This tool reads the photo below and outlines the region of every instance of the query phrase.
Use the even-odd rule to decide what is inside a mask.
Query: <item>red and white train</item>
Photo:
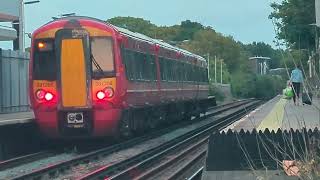
[[[29,82],[30,86],[30,97],[37,124],[42,133],[51,138],[79,138],[113,136],[128,136],[135,132],[140,132],[146,129],[154,128],[161,124],[183,119],[187,119],[205,112],[209,106],[215,105],[215,98],[208,98],[207,62],[204,58],[155,39],[114,26],[98,19],[74,16],[58,19],[48,23],[36,30],[32,36],[32,41]]]

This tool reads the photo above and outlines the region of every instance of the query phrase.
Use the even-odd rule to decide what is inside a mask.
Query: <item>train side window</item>
[[[132,51],[128,50],[130,49],[124,49],[123,47],[122,52],[122,59],[125,66],[126,71],[126,75],[129,81],[130,80],[134,80],[134,76],[133,72],[134,67],[132,55]]]
[[[135,80],[137,77],[136,72],[135,74],[136,70],[136,64],[134,60],[135,60],[134,57],[135,57],[134,52],[130,50],[128,54],[129,66],[130,64],[129,68],[131,80]]]
[[[134,52],[134,65],[135,69],[134,67],[135,80],[142,80],[143,76],[142,75],[142,64],[143,60],[139,52]]]
[[[177,68],[178,66],[177,61],[173,60],[171,60],[173,65],[172,69],[173,67],[172,71],[173,79],[174,81],[178,81],[178,72]]]
[[[172,73],[173,68],[172,61],[171,61],[168,59],[166,59],[166,65],[167,73],[167,77],[168,81],[172,81],[173,80]]]
[[[153,55],[149,55],[150,66],[152,67],[150,67],[151,71],[151,80],[152,80],[156,81],[157,79],[157,70],[155,60],[155,56]]]
[[[166,62],[164,58],[160,57],[159,59],[160,69],[161,79],[162,81],[166,81],[167,80],[166,75]]]
[[[191,76],[192,74],[191,69],[191,65],[189,64],[187,64],[187,81],[191,81]]]

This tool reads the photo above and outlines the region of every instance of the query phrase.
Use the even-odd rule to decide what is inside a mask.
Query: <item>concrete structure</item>
[[[269,65],[271,58],[267,57],[251,57],[250,59],[249,57],[251,67],[254,73],[262,75],[266,75],[267,74],[269,69]]]
[[[247,116],[241,120],[235,123],[226,129],[231,129],[239,131],[242,129],[250,131],[255,128],[258,130],[263,130],[267,128],[270,130],[278,130],[279,128],[283,130],[298,129],[302,129],[304,128],[309,129],[313,129],[320,126],[320,101],[317,97],[313,97],[313,105],[305,105],[295,106],[292,100],[283,99],[280,95],[261,106]]]
[[[20,124],[33,123],[34,121],[34,116],[33,112],[17,112],[19,113],[2,114],[0,112],[0,126],[4,126],[11,125]]]
[[[25,29],[24,9],[24,5],[36,3],[40,2],[39,0],[24,2],[24,0],[0,0],[0,22],[5,22],[12,23],[12,27],[5,27],[0,25],[0,41],[9,41],[13,40],[13,49],[16,50],[24,51],[25,49],[25,32],[24,27]]]
[[[10,41],[14,40],[14,49],[17,50],[24,50],[24,40],[23,36],[24,36],[23,28],[23,24],[18,22],[23,22],[23,16],[20,15],[23,14],[22,8],[23,0],[0,0],[0,5],[1,3],[0,10],[0,22],[11,22],[13,25],[13,27],[8,27],[0,26],[0,40],[3,41]]]

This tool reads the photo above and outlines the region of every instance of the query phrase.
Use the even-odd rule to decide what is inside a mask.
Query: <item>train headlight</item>
[[[44,52],[47,51],[52,51],[53,49],[53,43],[51,42],[38,42],[37,47],[38,47],[38,51]]]

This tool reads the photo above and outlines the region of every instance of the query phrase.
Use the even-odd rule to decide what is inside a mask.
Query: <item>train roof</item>
[[[85,16],[67,16],[69,17],[64,17],[56,19],[47,23],[48,24],[52,22],[53,22],[65,19],[75,19],[80,18],[92,20],[100,22],[108,25],[111,26],[117,31],[121,34],[137,40],[143,41],[159,45],[161,47],[176,51],[178,51],[184,54],[198,59],[198,60],[207,62],[206,59],[196,54],[190,52],[186,50],[173,46],[170,44],[158,39],[154,39],[147,36],[143,34],[135,32],[133,32],[129,30],[124,28],[118,27],[107,22],[99,19]]]
[[[120,33],[129,37],[139,40],[146,41],[151,43],[156,44],[162,47],[176,51],[178,51],[182,53],[196,58],[203,61],[205,61],[207,60],[200,56],[183,49],[173,46],[170,44],[158,39],[154,39],[147,36],[146,35],[134,32],[131,31],[124,28],[118,27],[111,24],[110,25],[112,26]]]

